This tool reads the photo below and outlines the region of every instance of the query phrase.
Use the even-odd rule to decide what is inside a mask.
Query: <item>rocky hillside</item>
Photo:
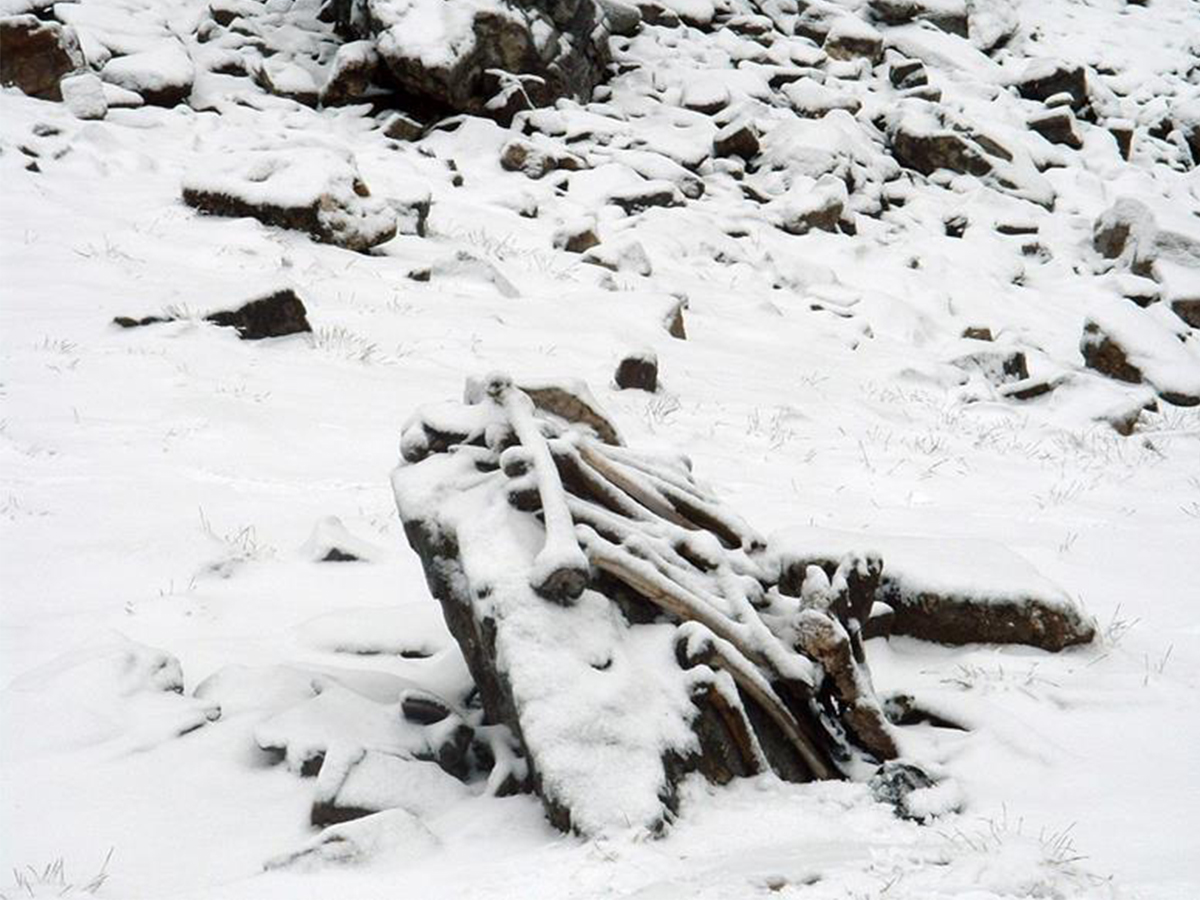
[[[1186,790],[1200,719],[1196,560],[1200,540],[1200,16],[1198,0],[86,0],[0,0],[0,741],[0,860],[18,870],[3,896],[194,897],[454,897],[1196,897],[1197,798]],[[530,601],[524,549],[548,520],[531,459],[544,448],[569,512],[653,476],[648,518],[633,503],[616,524],[600,510],[566,570],[572,600],[601,559],[643,600],[662,601],[624,551],[652,555],[704,596],[723,597],[717,639],[653,611],[633,630],[628,592],[569,613]],[[472,596],[472,558],[499,584],[519,570],[521,590],[497,592],[478,622],[452,612]],[[538,417],[480,406],[478,377],[499,370]],[[869,572],[882,615],[871,629],[850,612],[851,572]],[[781,595],[822,606],[802,651],[792,646]],[[783,710],[771,692],[798,672],[831,675],[813,704],[796,676]],[[405,540],[404,528],[466,534],[482,550]],[[823,729],[816,764],[793,762],[808,717]],[[572,482],[586,450],[605,478]],[[885,568],[837,565],[860,550]],[[443,480],[480,506],[447,501]],[[529,431],[511,454],[514,421]]]

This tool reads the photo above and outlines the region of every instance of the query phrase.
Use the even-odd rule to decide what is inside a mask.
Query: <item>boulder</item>
[[[679,189],[670,182],[662,180],[651,180],[639,185],[614,192],[607,197],[608,202],[619,207],[628,215],[633,215],[644,211],[652,207],[673,207],[683,205],[685,201]]]
[[[272,94],[311,107],[317,107],[320,94],[313,74],[307,69],[297,63],[278,57],[271,57],[262,61],[254,70],[254,79],[263,89]]]
[[[564,223],[555,233],[553,240],[553,247],[572,253],[583,253],[600,244],[600,240],[596,232],[596,223],[593,217],[583,216]]]
[[[338,48],[325,83],[320,92],[320,103],[324,106],[337,106],[356,102],[362,99],[376,79],[379,65],[379,57],[372,41],[350,41]]]
[[[183,201],[204,213],[221,216],[254,217],[264,224],[306,232],[316,240],[363,252],[396,236],[396,214],[388,204],[371,196],[350,155],[319,148],[250,151],[223,156],[193,168],[183,179]]]
[[[654,393],[657,389],[658,365],[657,355],[652,351],[645,350],[628,354],[619,362],[615,375],[615,384],[622,390],[635,389]]]
[[[628,239],[623,241],[599,244],[584,252],[583,262],[599,266],[617,272],[647,276],[652,274],[652,266],[644,248],[640,242]]]
[[[313,331],[307,319],[305,305],[291,289],[284,289],[263,297],[249,301],[232,310],[214,312],[205,316],[205,320],[217,326],[235,328],[242,340],[256,340]]]
[[[558,170],[577,171],[587,168],[587,163],[581,157],[554,145],[549,140],[532,141],[518,138],[508,141],[501,150],[500,161],[502,168],[508,171],[518,171],[533,179],[540,179],[550,172]]]
[[[1099,324],[1090,320],[1085,325],[1080,350],[1087,366],[1111,378],[1133,384],[1141,384],[1143,380],[1142,372],[1138,367],[1130,363],[1125,349],[1112,337],[1104,332]]]
[[[194,65],[184,46],[177,39],[164,40],[151,49],[113,58],[106,63],[100,73],[102,80],[139,94],[147,104],[171,107],[187,99],[191,92],[195,74]]]
[[[84,66],[84,58],[74,29],[56,22],[45,22],[30,14],[0,17],[0,84],[16,87],[29,96],[58,101],[62,99],[59,84],[62,77]]]
[[[876,62],[882,54],[883,44],[882,35],[866,22],[851,15],[840,15],[834,19],[824,37],[823,50],[831,59],[838,60],[866,59],[870,62]]]
[[[410,101],[432,112],[486,115],[507,122],[521,109],[545,105],[564,97],[587,102],[594,87],[602,81],[610,58],[604,14],[593,0],[498,0],[494,3],[447,6],[443,0],[331,0],[327,10],[344,34],[372,41],[392,81]]]
[[[928,116],[901,115],[894,119],[887,132],[888,141],[894,158],[903,166],[926,175],[944,169],[961,174],[983,176],[992,172],[993,167],[977,144],[962,134],[944,127]]]
[[[1110,119],[1106,124],[1107,129],[1112,135],[1117,144],[1119,153],[1123,159],[1129,160],[1131,156],[1135,126],[1133,122],[1123,119]]]
[[[732,122],[718,131],[713,140],[713,154],[718,157],[739,157],[744,160],[749,161],[759,154],[760,147],[759,138],[757,130],[751,122]]]
[[[1063,145],[1076,150],[1082,149],[1083,143],[1076,127],[1075,118],[1069,107],[1057,107],[1032,115],[1028,121],[1028,127],[1039,134],[1051,143]]]
[[[1021,75],[1014,83],[1019,94],[1026,99],[1044,101],[1057,94],[1065,92],[1071,96],[1071,107],[1078,112],[1089,104],[1089,99],[1086,75],[1082,66],[1072,65],[1058,60],[1042,58],[1030,61]]]
[[[928,85],[928,76],[923,62],[919,59],[897,58],[892,61],[888,69],[889,82],[895,87],[902,90]]]
[[[844,182],[834,176],[826,175],[815,183],[796,182],[786,194],[768,204],[765,209],[778,227],[790,234],[803,235],[813,230],[836,231],[849,198]]]
[[[625,37],[632,37],[641,29],[642,13],[636,4],[623,2],[623,0],[597,0],[597,4],[604,14],[604,19],[610,34]]]
[[[383,129],[385,136],[393,140],[406,141],[415,141],[421,138],[425,131],[425,127],[422,123],[403,113],[392,112],[383,121]]]
[[[60,82],[60,88],[64,102],[73,115],[81,119],[103,119],[107,114],[109,106],[102,81],[92,72],[78,75],[64,77]]]
[[[868,7],[874,19],[890,26],[902,25],[917,21],[926,22],[944,31],[964,38],[968,37],[969,26],[966,0],[870,0]]]

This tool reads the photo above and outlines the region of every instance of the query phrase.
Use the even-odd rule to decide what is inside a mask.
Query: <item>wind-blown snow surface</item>
[[[614,145],[611,165],[573,177],[565,196],[496,162],[511,133],[479,120],[426,137],[427,156],[384,140],[361,107],[319,112],[264,94],[244,79],[200,73],[193,97],[244,96],[213,111],[114,108],[102,122],[80,122],[63,106],[0,93],[0,350],[3,410],[0,414],[0,684],[0,871],[63,859],[69,880],[84,885],[114,850],[99,897],[731,897],[1130,897],[1189,900],[1200,894],[1200,575],[1200,413],[1164,405],[1123,438],[1107,425],[1153,395],[1082,371],[1076,346],[1092,304],[1126,303],[1091,277],[1090,223],[1122,193],[1152,192],[1194,209],[1196,174],[1120,164],[1106,135],[1092,129],[1070,165],[1030,175],[1031,191],[1057,190],[1056,212],[967,183],[951,190],[918,180],[890,219],[860,218],[859,235],[789,235],[754,217],[735,186],[714,174],[702,201],[629,220],[596,200],[627,188],[630,169],[657,180],[674,170]],[[860,785],[787,786],[767,776],[718,789],[694,783],[667,838],[621,835],[586,843],[550,830],[534,798],[473,797],[391,817],[368,864],[263,870],[264,863],[307,846],[314,786],[256,747],[262,724],[325,678],[383,706],[413,681],[453,693],[466,676],[397,522],[388,482],[402,423],[418,405],[460,395],[464,376],[494,370],[585,378],[632,444],[687,450],[699,475],[763,532],[799,525],[878,535],[985,539],[1008,547],[1085,605],[1103,626],[1098,644],[1054,655],[1016,647],[940,648],[901,638],[869,646],[877,689],[908,691],[972,732],[909,728],[905,750],[950,778],[964,808],[925,827],[896,819]],[[366,257],[247,221],[200,217],[179,202],[181,180],[199,158],[271,142],[351,151],[374,197],[393,198],[425,184],[434,196],[428,237],[400,236]],[[1189,2],[1163,0],[1114,26],[1117,4],[1021,3],[1018,16],[1047,52],[1111,60],[1135,91],[1153,91],[1158,67],[1186,52]],[[839,110],[763,141],[789,181],[818,178],[825,139],[869,194],[878,178]],[[251,344],[203,323],[200,314],[288,285],[305,299],[315,333]],[[1048,396],[1021,405],[950,361],[990,346],[958,338],[965,326],[990,326],[1002,347],[1024,349],[1035,375],[1069,380]],[[999,129],[1017,101],[976,90],[1005,73],[966,45],[914,27],[901,36],[932,46],[946,90]],[[635,240],[652,273],[610,272],[553,248],[553,233],[582,213],[597,214],[604,248]],[[314,563],[309,538],[329,515],[373,549],[368,562]],[[660,360],[660,392],[616,392],[610,378],[622,353],[649,347]],[[685,163],[714,128],[684,120],[644,132],[651,147]],[[274,667],[250,692],[222,691],[222,717],[196,687],[225,666]],[[1023,238],[993,233],[992,222],[1034,221],[1051,259],[1022,254]],[[687,341],[668,338],[660,321],[679,291],[688,294]],[[122,332],[109,319],[170,309],[182,316],[167,324]],[[975,224],[960,241],[942,235],[942,216],[964,211]],[[164,19],[184,28],[203,7],[171,3]],[[750,96],[763,88],[739,69],[726,88]],[[614,120],[580,115],[569,127],[599,133]],[[718,66],[745,49],[724,32]]]

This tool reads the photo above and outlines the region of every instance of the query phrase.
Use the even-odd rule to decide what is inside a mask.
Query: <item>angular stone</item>
[[[62,77],[84,66],[83,55],[74,29],[55,22],[43,22],[33,14],[0,17],[0,85],[15,86],[27,95],[57,101],[62,99],[59,84]]]
[[[291,289],[284,289],[258,299],[252,300],[232,310],[215,312],[205,316],[205,320],[217,326],[235,328],[242,340],[257,340],[313,331],[307,319],[305,305]]]

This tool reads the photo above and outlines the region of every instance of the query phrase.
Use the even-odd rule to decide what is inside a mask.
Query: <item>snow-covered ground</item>
[[[1120,196],[1135,196],[1200,235],[1198,170],[1172,164],[1185,150],[1147,137],[1127,164],[1103,127],[1082,124],[1082,150],[1053,146],[1023,129],[1027,102],[995,89],[1011,72],[964,41],[913,25],[888,32],[918,53],[959,113],[1017,149],[1011,192],[970,177],[895,179],[844,109],[813,120],[767,103],[758,189],[776,199],[751,204],[729,170],[697,167],[705,195],[629,217],[604,200],[647,183],[689,188],[680,164],[718,130],[678,105],[723,91],[752,105],[766,76],[729,65],[748,43],[732,33],[646,27],[626,52],[649,63],[615,81],[605,111],[561,113],[588,170],[535,181],[498,163],[513,132],[478,118],[407,145],[385,139],[363,105],[317,111],[265,93],[244,77],[199,75],[193,92],[212,107],[112,109],[98,122],[8,88],[0,92],[0,866],[49,896],[62,891],[53,861],[80,893],[112,853],[95,896],[121,898],[488,897],[795,898],[1098,897],[1193,900],[1200,889],[1200,408],[1157,403],[1125,437],[1112,427],[1155,395],[1084,369],[1078,346],[1087,317],[1138,312],[1092,250],[1092,222]],[[689,783],[677,823],[660,839],[627,832],[587,841],[553,831],[536,800],[426,784],[421,815],[398,814],[367,863],[263,868],[309,842],[314,783],[259,749],[263,723],[284,708],[290,675],[338,678],[370,697],[394,699],[398,684],[461,684],[466,671],[397,520],[389,484],[402,424],[419,404],[461,396],[465,376],[494,371],[585,379],[631,445],[687,451],[700,477],[762,532],[807,525],[872,536],[924,536],[932,565],[965,537],[1014,550],[1097,618],[1097,642],[1055,654],[1019,647],[941,647],[903,638],[869,642],[876,688],[908,691],[972,730],[906,728],[906,750],[946,776],[962,807],[923,826],[896,818],[860,784],[788,785],[766,775],[721,788]],[[184,178],[216,157],[263,148],[351,152],[373,198],[433,197],[426,237],[403,233],[365,255],[249,220],[200,216],[179,200]],[[1113,72],[1112,117],[1136,118],[1162,89],[1177,91],[1200,36],[1200,6],[1187,0],[1077,2],[1018,2],[1024,45]],[[780,230],[795,195],[821,189],[819,149],[855,167],[864,196],[878,188],[905,202],[857,219],[857,235]],[[303,298],[314,333],[251,343],[201,317],[286,286]],[[1197,339],[1161,302],[1125,330],[1156,345],[1143,369],[1152,388],[1198,382]],[[1024,351],[1032,378],[1062,382],[1050,394],[1019,402],[961,357],[993,349]],[[329,515],[340,518],[369,560],[317,563],[309,537]],[[622,355],[646,347],[660,360],[659,392],[617,391],[611,376]],[[591,216],[615,272],[555,247],[555,234]],[[841,72],[865,119],[898,103],[875,84]],[[182,34],[205,5],[179,0],[159,16]],[[669,337],[662,317],[685,294],[687,340]],[[227,666],[264,668],[233,687],[200,684]],[[110,320],[167,312],[175,321],[126,331]],[[961,239],[947,236],[942,222],[960,214],[972,223]],[[606,127],[646,142],[594,143]],[[993,345],[960,337],[966,327],[989,327]],[[86,0],[76,18],[92,9],[102,32],[106,0]],[[1053,213],[1025,198],[1049,190],[1058,195]],[[993,225],[1037,226],[1037,236],[1002,234]],[[1036,155],[1061,154],[1064,164],[1037,172]]]

